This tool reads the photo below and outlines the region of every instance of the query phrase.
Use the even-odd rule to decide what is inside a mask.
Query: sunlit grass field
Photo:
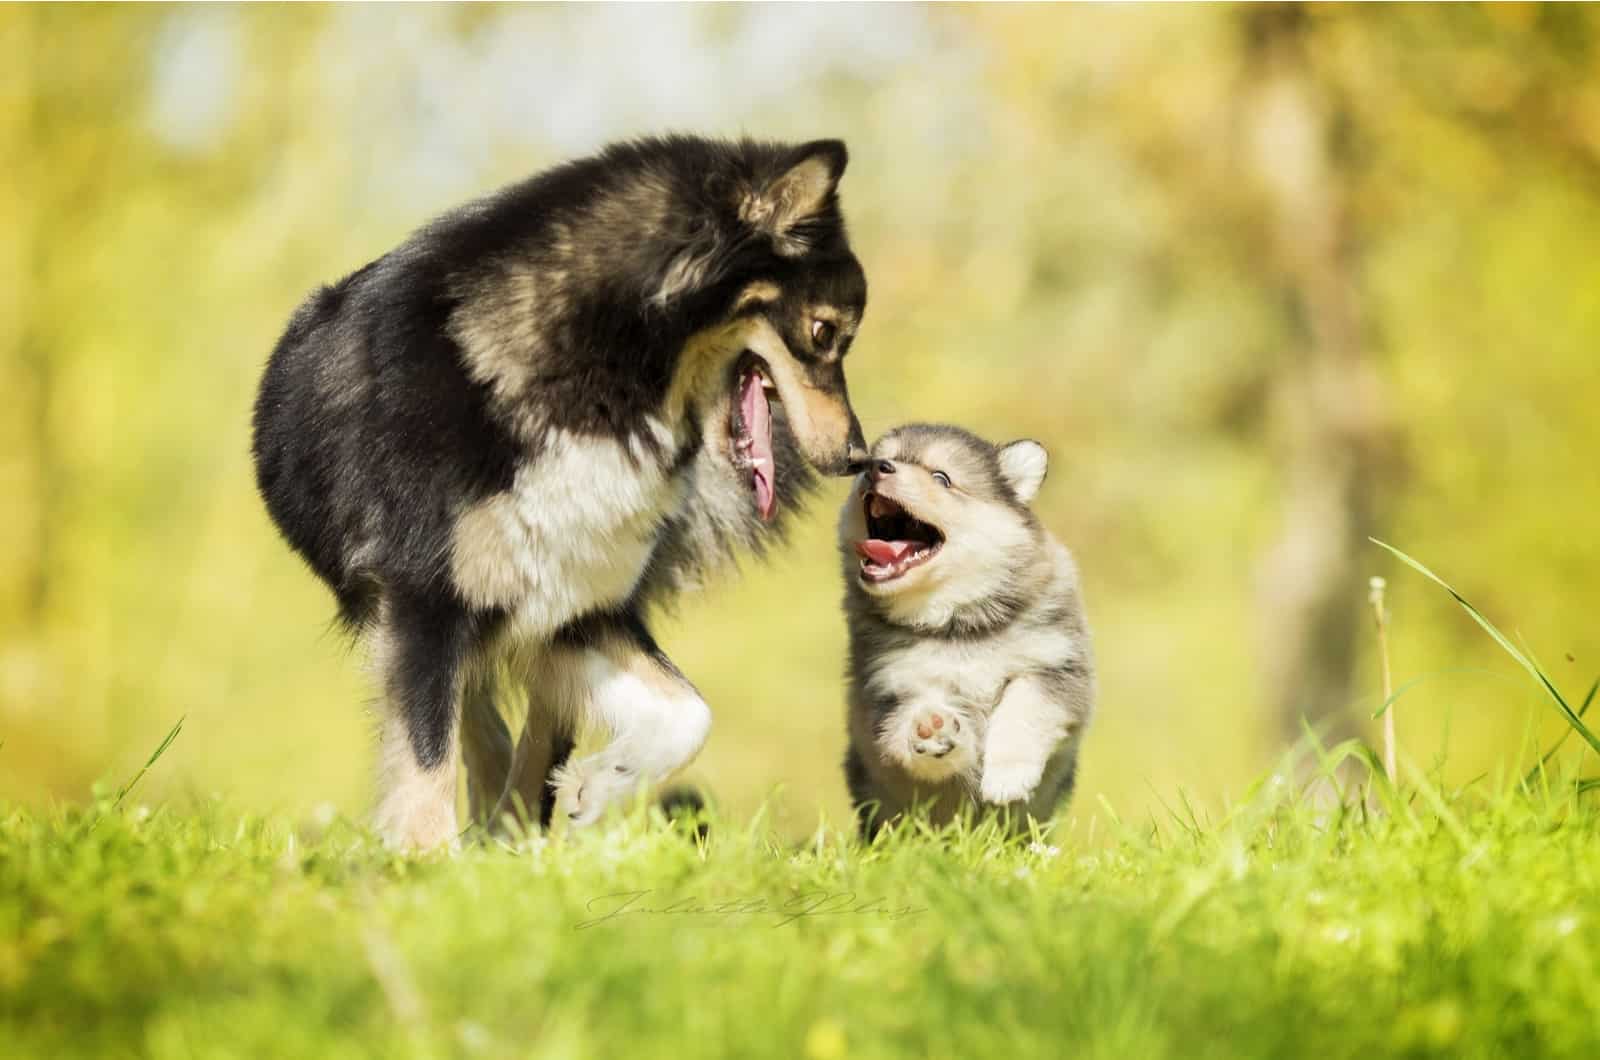
[[[0,1032],[8,1057],[512,1056],[1077,1056],[1082,1057],[1593,1056],[1599,1044],[1592,1001],[1600,959],[1600,815],[1570,784],[1444,791],[1423,780],[1330,810],[1277,778],[1222,821],[1192,820],[1180,805],[1167,820],[1123,821],[1109,837],[1070,834],[1005,842],[985,826],[932,835],[911,827],[869,848],[828,827],[798,845],[774,839],[762,823],[713,821],[707,841],[642,810],[595,833],[467,848],[457,855],[413,862],[384,853],[368,834],[341,821],[293,826],[222,808],[11,810],[0,821]]]
[[[469,834],[460,852],[413,860],[386,852],[364,828],[334,815],[298,823],[240,814],[220,802],[150,808],[136,801],[141,773],[84,807],[5,810],[0,818],[0,1035],[7,1056],[257,1057],[262,1056],[682,1056],[1475,1057],[1594,1056],[1600,1043],[1592,1001],[1600,954],[1600,814],[1578,761],[1535,752],[1526,766],[1455,788],[1406,761],[1392,784],[1376,752],[1356,739],[1328,749],[1312,734],[1240,803],[1213,817],[1180,796],[1158,816],[1126,821],[1103,805],[1103,834],[1064,825],[1010,839],[992,822],[962,821],[939,833],[911,819],[867,845],[825,820],[800,843],[781,836],[765,816],[667,819],[645,803],[591,831],[492,839]],[[1570,704],[1526,653],[1458,596],[1457,601],[1525,669],[1584,744],[1597,741],[1583,719],[1595,696]]]

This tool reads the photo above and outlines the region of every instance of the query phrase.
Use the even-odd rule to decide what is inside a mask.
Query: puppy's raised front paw
[[[925,709],[915,713],[911,719],[908,728],[908,737],[913,755],[933,758],[942,758],[954,751],[960,743],[962,724],[956,716],[939,710]]]
[[[919,780],[939,782],[972,769],[975,763],[971,722],[953,711],[934,706],[906,710],[892,728],[885,733],[886,749],[907,771]]]
[[[980,795],[985,804],[1002,805],[1025,801],[1031,797],[1041,778],[1042,768],[1040,764],[1024,761],[986,762],[980,781]]]

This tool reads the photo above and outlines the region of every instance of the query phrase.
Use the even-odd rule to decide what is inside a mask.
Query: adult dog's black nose
[[[866,469],[870,461],[870,454],[867,450],[863,433],[858,420],[852,415],[850,430],[847,445],[847,473],[852,475],[857,474]]]

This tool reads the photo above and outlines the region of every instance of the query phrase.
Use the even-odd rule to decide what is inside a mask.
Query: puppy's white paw
[[[1031,798],[1042,776],[1042,763],[1020,760],[997,762],[991,760],[985,763],[980,782],[980,794],[983,801],[996,806],[1025,801]]]
[[[556,793],[555,814],[568,820],[573,826],[584,827],[600,819],[610,806],[628,797],[637,785],[638,772],[615,755],[601,752],[570,763],[557,772],[551,781]]]
[[[935,706],[906,709],[885,734],[885,741],[892,757],[917,779],[932,782],[942,781],[971,769],[976,761],[971,723],[956,712]]]

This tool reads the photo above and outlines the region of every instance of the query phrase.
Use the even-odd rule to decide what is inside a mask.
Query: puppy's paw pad
[[[942,758],[951,753],[959,744],[963,727],[961,721],[954,713],[930,708],[926,708],[916,712],[909,720],[908,737],[912,755],[929,758]]]

